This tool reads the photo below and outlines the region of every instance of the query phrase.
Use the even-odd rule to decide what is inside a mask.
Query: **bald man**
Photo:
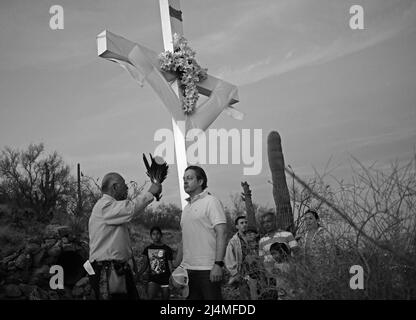
[[[142,193],[131,200],[127,200],[128,188],[123,178],[120,174],[112,172],[105,175],[102,181],[101,190],[103,195],[97,202],[92,211],[89,221],[89,240],[90,250],[89,259],[95,272],[95,275],[90,276],[91,286],[95,293],[96,299],[138,299],[138,294],[134,282],[130,264],[132,256],[131,243],[127,226],[130,221],[149,204],[153,201],[154,197],[160,194],[163,187],[159,184],[152,184],[147,192]],[[101,273],[103,269],[107,271]]]

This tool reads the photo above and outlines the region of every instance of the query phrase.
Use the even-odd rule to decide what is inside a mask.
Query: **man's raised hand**
[[[154,197],[155,196],[156,197],[161,194],[162,190],[162,185],[159,183],[152,183],[152,184],[149,189],[148,192],[152,193]]]

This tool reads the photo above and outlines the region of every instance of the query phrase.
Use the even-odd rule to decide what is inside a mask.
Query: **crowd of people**
[[[270,299],[290,299],[296,291],[287,278],[294,264],[300,260],[314,266],[322,257],[319,248],[326,245],[325,229],[321,225],[317,211],[309,210],[303,214],[304,233],[296,238],[291,232],[279,229],[276,223],[276,216],[273,210],[263,212],[258,218],[259,226],[250,224],[246,216],[237,216],[235,220],[236,232],[227,243],[227,219],[221,202],[207,190],[208,180],[205,172],[200,166],[189,166],[184,172],[184,190],[189,196],[180,221],[182,240],[175,258],[172,249],[162,241],[164,233],[157,225],[150,229],[152,243],[145,248],[142,253],[146,263],[138,270],[133,254],[128,227],[129,222],[157,197],[162,193],[162,185],[154,182],[147,191],[138,195],[131,200],[127,199],[127,186],[122,176],[116,173],[109,173],[102,180],[102,197],[95,205],[89,220],[90,253],[89,260],[93,270],[89,272],[90,282],[97,299],[140,299],[136,286],[137,275],[142,275],[147,284],[147,299],[155,299],[159,298],[166,300],[170,298],[170,288],[176,287],[182,297],[191,300],[222,300],[224,284],[238,288],[239,299],[247,300]]]
[[[239,290],[239,298],[243,300],[274,299],[289,299],[293,298],[297,289],[291,285],[290,273],[299,261],[313,268],[319,266],[320,259],[328,259],[327,251],[321,249],[330,246],[330,236],[320,224],[320,220],[317,211],[307,210],[303,216],[304,232],[296,238],[291,232],[278,229],[274,211],[270,210],[262,213],[259,218],[260,226],[263,232],[259,232],[257,228],[249,227],[246,216],[240,216],[235,219],[236,234],[228,242],[225,258],[225,265],[230,274],[230,279],[228,284],[238,286]]]

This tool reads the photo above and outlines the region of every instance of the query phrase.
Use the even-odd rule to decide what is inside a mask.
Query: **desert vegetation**
[[[378,164],[364,165],[353,158],[353,174],[350,179],[341,181],[327,172],[309,177],[299,177],[290,166],[285,166],[282,149],[271,145],[274,141],[280,144],[280,138],[274,135],[270,140],[269,162],[273,162],[275,156],[279,157],[278,164],[273,163],[270,167],[273,172],[270,183],[277,209],[277,218],[281,228],[289,230],[299,239],[304,235],[303,214],[309,207],[319,212],[322,226],[328,231],[327,242],[319,248],[321,257],[312,262],[303,258],[302,253],[292,261],[287,280],[293,290],[291,299],[416,299],[416,223],[415,212],[416,206],[416,161],[414,157],[406,163],[393,163],[389,168]],[[67,225],[74,237],[88,240],[87,223],[93,205],[101,195],[99,188],[99,179],[82,174],[79,183],[68,166],[57,152],[47,153],[43,144],[31,145],[25,150],[3,149],[0,158],[0,288],[21,281],[9,275],[7,270],[11,255],[25,247],[30,240],[42,233],[49,224]],[[165,241],[176,251],[181,238],[179,226],[181,211],[178,205],[163,203],[155,207],[150,207],[132,221],[131,231],[136,259],[141,264],[141,251],[151,241],[147,231],[154,225],[159,225],[165,232]],[[231,196],[231,206],[225,208],[228,221],[229,238],[234,234],[234,218],[247,212],[246,199],[238,192]],[[350,268],[354,265],[360,265],[364,271],[364,290],[352,290],[350,286]],[[273,287],[266,281],[261,283],[260,296],[265,299],[276,297],[269,294]],[[225,299],[238,299],[238,289],[224,285]],[[254,188],[252,210],[256,217],[264,208],[256,202],[256,192]],[[144,186],[131,181],[131,195],[141,192]],[[24,272],[17,267],[13,272]],[[236,181],[237,188],[241,181]]]

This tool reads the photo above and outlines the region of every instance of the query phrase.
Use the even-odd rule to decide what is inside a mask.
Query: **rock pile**
[[[86,273],[82,265],[88,258],[88,242],[82,239],[78,239],[71,233],[71,229],[67,226],[53,225],[48,225],[43,234],[33,238],[27,239],[25,246],[18,248],[0,261],[0,299],[27,300],[46,300],[69,299],[87,299],[91,298],[91,290]],[[64,271],[64,289],[51,290],[49,282],[53,274],[50,274],[50,268],[54,265],[61,265]]]

